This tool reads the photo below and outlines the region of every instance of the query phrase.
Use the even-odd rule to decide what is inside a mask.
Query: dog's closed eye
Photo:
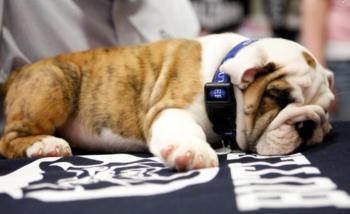
[[[283,108],[288,104],[295,101],[294,100],[291,96],[290,96],[292,88],[291,87],[286,81],[282,79],[278,79],[269,84],[266,89],[264,93],[264,96],[266,96],[274,100]]]
[[[264,95],[269,97],[277,102],[282,108],[286,106],[288,104],[292,102],[294,100],[290,97],[290,93],[289,90],[288,90],[287,90],[272,89],[265,91]]]

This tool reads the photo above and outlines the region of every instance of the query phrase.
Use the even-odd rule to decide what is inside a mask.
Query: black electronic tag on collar
[[[226,147],[228,146],[232,149],[236,149],[235,140],[236,102],[232,84],[229,80],[229,82],[218,83],[210,82],[205,84],[205,105],[208,116],[213,125],[213,129],[217,134],[221,135],[223,141]]]

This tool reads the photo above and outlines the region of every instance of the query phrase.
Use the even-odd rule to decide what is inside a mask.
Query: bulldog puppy
[[[237,102],[236,122],[237,130],[236,140],[241,150],[248,150],[265,155],[281,155],[290,153],[303,143],[310,145],[321,143],[324,137],[331,129],[328,119],[327,110],[333,98],[330,88],[333,83],[331,72],[322,67],[308,51],[297,43],[281,39],[261,39],[240,50],[235,57],[222,62],[228,52],[247,38],[234,34],[221,34],[203,37],[195,40],[176,39],[129,47],[95,49],[82,52],[65,54],[31,64],[12,72],[5,85],[5,128],[0,144],[0,153],[7,158],[57,156],[72,156],[71,146],[95,152],[136,152],[148,150],[163,160],[166,165],[181,171],[218,166],[217,155],[210,145],[220,139],[213,131],[205,109],[204,100],[204,84],[211,81],[217,69],[223,70],[231,77]]]

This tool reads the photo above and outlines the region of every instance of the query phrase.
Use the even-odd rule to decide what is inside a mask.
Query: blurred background
[[[199,20],[201,27],[201,34],[215,33],[231,31],[237,33],[253,38],[272,37],[280,37],[293,40],[302,44],[308,48],[318,60],[322,64],[334,72],[335,78],[335,86],[336,100],[332,106],[331,117],[331,121],[339,121],[350,120],[350,0],[191,0],[192,4]]]
[[[301,1],[297,0],[192,0],[192,4],[195,10],[202,27],[202,34],[211,33],[215,33],[231,31],[255,38],[275,36],[283,37],[294,40],[298,39],[299,28],[300,24],[300,13],[299,8]]]

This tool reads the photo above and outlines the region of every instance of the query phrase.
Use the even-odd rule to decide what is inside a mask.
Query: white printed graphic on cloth
[[[310,162],[300,153],[287,156],[270,156],[248,155],[244,153],[230,153],[227,157],[230,163],[229,165],[234,186],[234,191],[236,195],[236,202],[237,206],[240,211],[247,211],[258,210],[264,208],[300,208],[333,206],[337,208],[350,208],[350,197],[346,192],[338,189],[336,184],[328,178],[322,176],[319,169],[310,165]],[[274,163],[264,161],[275,157],[278,161]],[[254,161],[245,162],[241,162],[245,158],[252,158]],[[294,169],[277,169],[282,166],[288,166]],[[267,178],[266,175],[276,175]],[[298,177],[301,173],[304,177]]]
[[[193,185],[207,182],[213,179],[218,173],[218,168],[191,171],[182,173],[175,173],[169,169],[163,166],[157,158],[142,158],[131,155],[121,154],[111,155],[85,156],[79,157],[84,161],[91,164],[72,163],[73,159],[47,158],[43,158],[30,163],[11,173],[0,177],[0,193],[6,193],[15,199],[32,198],[48,202],[69,201],[113,197],[119,197],[142,196],[160,194],[171,192]],[[54,178],[58,173],[62,177]]]

